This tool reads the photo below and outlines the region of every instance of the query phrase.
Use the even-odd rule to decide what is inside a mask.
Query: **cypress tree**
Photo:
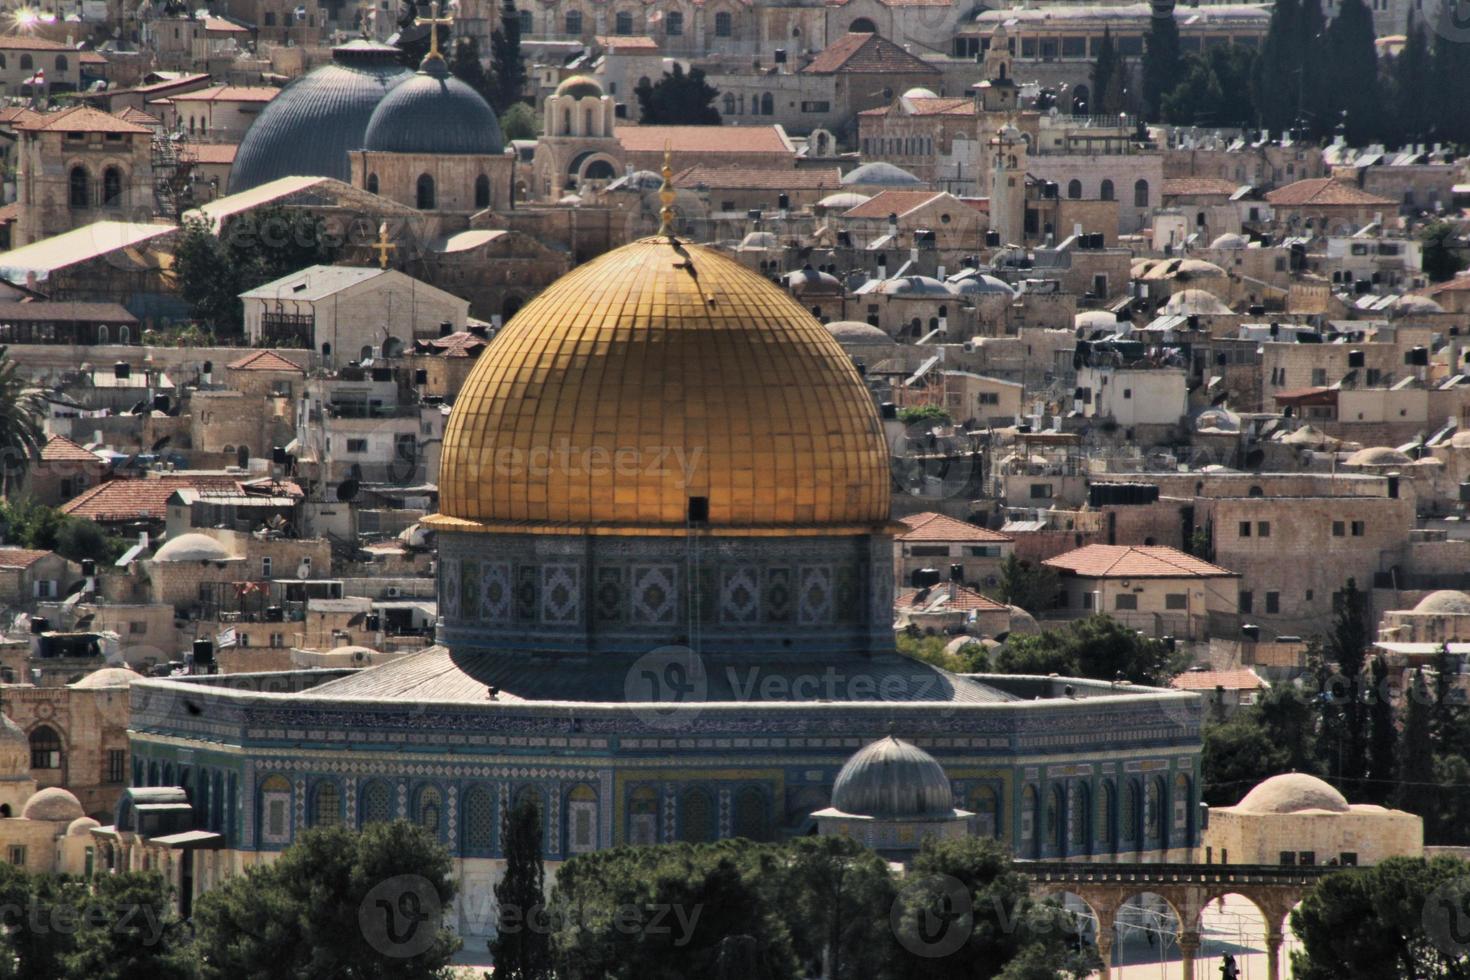
[[[1375,656],[1371,665],[1372,690],[1369,709],[1368,778],[1367,790],[1371,801],[1382,803],[1392,796],[1395,788],[1394,777],[1397,768],[1398,736],[1393,705],[1390,695],[1388,666],[1382,656]]]
[[[1429,48],[1422,23],[1415,19],[1411,10],[1403,50],[1394,61],[1392,69],[1393,97],[1392,113],[1385,113],[1385,125],[1391,132],[1383,134],[1398,140],[1400,145],[1431,140],[1435,128],[1433,114],[1437,109],[1435,94],[1431,90],[1431,80],[1433,69]]]
[[[1143,62],[1143,92],[1146,114],[1150,120],[1158,120],[1162,116],[1163,101],[1182,81],[1184,71],[1177,24],[1171,9],[1166,16],[1156,14],[1152,17]]]
[[[1277,0],[1274,6],[1257,73],[1253,102],[1258,108],[1259,122],[1265,128],[1277,134],[1294,125],[1299,98],[1299,68],[1301,13],[1300,0]]]
[[[1098,54],[1091,71],[1091,102],[1086,111],[1092,115],[1108,115],[1121,111],[1121,107],[1114,107],[1108,102],[1116,80],[1121,88],[1121,68],[1109,28],[1105,27],[1104,35],[1099,45]]]
[[[544,885],[541,814],[538,806],[530,800],[524,800],[506,813],[502,834],[506,865],[505,877],[493,888],[497,906],[497,935],[488,945],[494,964],[494,975],[505,980],[550,980],[552,971]]]
[[[492,106],[498,114],[504,114],[510,106],[522,100],[527,78],[527,73],[521,50],[520,16],[513,0],[505,0],[499,27],[491,33],[491,70],[497,100]]]
[[[1372,15],[1362,0],[1344,0],[1326,35],[1328,89],[1322,101],[1325,117],[1320,110],[1312,128],[1322,136],[1334,131],[1341,121],[1348,144],[1356,146],[1366,145],[1377,135],[1383,122],[1378,80],[1378,67]]]
[[[1395,806],[1402,808],[1418,809],[1417,802],[1433,791],[1431,785],[1434,781],[1434,751],[1432,745],[1432,695],[1421,669],[1416,669],[1411,677],[1405,699],[1404,724],[1400,737]]]
[[[1457,5],[1446,3],[1439,5],[1431,72],[1431,87],[1435,136],[1439,140],[1464,146],[1470,143],[1470,100],[1465,99],[1463,91],[1464,80],[1470,77],[1470,44],[1466,43],[1463,28],[1456,26],[1454,19]]]

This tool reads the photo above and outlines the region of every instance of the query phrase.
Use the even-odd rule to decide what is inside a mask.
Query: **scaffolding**
[[[159,132],[152,138],[151,151],[155,213],[178,222],[184,212],[193,207],[192,172],[196,157],[186,135],[181,132],[171,133]]]

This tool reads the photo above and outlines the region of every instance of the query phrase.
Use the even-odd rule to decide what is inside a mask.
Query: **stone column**
[[[1115,923],[1113,910],[1095,902],[1093,906],[1097,914],[1096,945],[1102,965],[1099,975],[1102,980],[1112,980],[1112,951],[1115,939]]]
[[[1273,928],[1268,931],[1266,938],[1267,968],[1267,980],[1280,980],[1280,956],[1283,943],[1283,934],[1279,929]]]
[[[1195,958],[1200,946],[1200,937],[1198,932],[1180,930],[1178,937],[1178,943],[1181,953],[1182,977],[1186,980],[1195,980]]]

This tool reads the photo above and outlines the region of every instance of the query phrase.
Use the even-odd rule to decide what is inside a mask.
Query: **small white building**
[[[1085,393],[1080,399],[1084,417],[1110,418],[1125,428],[1140,425],[1175,425],[1188,411],[1187,379],[1183,368],[1142,366],[1116,366],[1103,364],[1083,367],[1077,371],[1077,389]]]
[[[241,294],[246,333],[252,344],[259,346],[306,348],[319,352],[328,367],[373,357],[395,357],[405,353],[414,340],[440,336],[442,323],[450,323],[450,332],[465,330],[469,302],[394,269],[314,265]]]

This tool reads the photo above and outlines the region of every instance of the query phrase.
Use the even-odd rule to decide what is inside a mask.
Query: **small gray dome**
[[[785,284],[789,290],[798,295],[809,293],[829,293],[840,294],[844,291],[841,282],[834,276],[808,266],[791,272],[784,277]]]
[[[322,176],[348,182],[351,177],[348,153],[361,147],[370,116],[387,93],[413,74],[398,61],[400,51],[395,47],[359,40],[334,48],[332,60],[292,82],[260,112],[240,143],[229,177],[229,193],[237,193],[286,176]]]
[[[922,186],[923,182],[911,173],[887,162],[877,161],[859,166],[841,178],[841,184],[845,186],[862,185],[897,187],[915,187]]]
[[[883,295],[898,296],[928,296],[943,297],[954,295],[946,284],[934,278],[915,275],[885,280],[879,290]]]
[[[942,766],[930,755],[913,744],[888,736],[861,749],[848,760],[837,776],[832,793],[832,807],[844,813],[881,819],[953,815],[954,799],[950,782]]]
[[[420,71],[394,88],[377,106],[368,122],[364,138],[364,148],[369,151],[423,154],[503,154],[505,146],[502,131],[492,108],[473,88],[451,75],[442,59],[426,58]]]
[[[1016,296],[1016,291],[1011,285],[996,277],[980,273],[954,281],[951,285],[952,291],[958,295],[980,295],[991,294],[1012,297]]]
[[[896,342],[886,333],[879,328],[863,322],[853,321],[834,321],[826,325],[829,332],[843,347],[858,346],[891,347],[896,346]]]

